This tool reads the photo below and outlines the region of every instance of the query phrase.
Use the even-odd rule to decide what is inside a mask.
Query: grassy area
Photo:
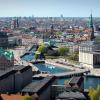
[[[67,56],[45,56],[45,59],[57,59],[61,58],[66,59],[64,60],[71,64],[74,65],[72,64],[79,65],[79,62],[74,60],[70,60]]]
[[[45,56],[45,59],[58,59],[60,57],[58,56]]]

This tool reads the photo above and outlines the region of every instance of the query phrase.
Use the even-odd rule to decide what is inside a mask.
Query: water
[[[26,61],[30,61],[34,59],[34,53],[27,53],[21,58]]]
[[[38,67],[40,71],[45,71],[52,74],[64,72],[66,72],[71,71],[65,68],[55,67],[57,66],[46,64],[36,64],[34,65]]]
[[[56,67],[52,65],[46,64],[35,64],[39,69],[41,71],[45,71],[52,74],[64,72],[68,72],[69,70],[68,69]],[[100,85],[100,78],[92,77],[85,77],[84,80],[84,88],[87,89],[92,88],[90,87],[95,88],[99,85]],[[21,58],[24,60],[29,61],[31,61],[33,58],[34,60],[34,53],[29,53],[31,54],[27,54]],[[69,80],[69,78],[64,78],[62,79],[58,79],[58,84],[63,85],[65,80]],[[35,79],[35,81],[36,81],[36,80]]]
[[[95,88],[99,85],[100,85],[100,78],[92,77],[84,77],[84,89]],[[57,83],[60,85],[64,85],[65,80],[70,80],[70,78],[61,78],[63,79],[58,79]]]

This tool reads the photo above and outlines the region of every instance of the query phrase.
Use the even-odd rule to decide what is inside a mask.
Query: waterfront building
[[[79,47],[79,62],[80,62],[82,67],[93,68],[100,68],[100,38],[98,37],[97,39],[96,37],[94,41],[88,41],[84,43],[82,43]]]
[[[13,53],[8,51],[1,48],[0,49],[0,70],[6,70],[13,67],[14,65],[14,54]]]
[[[73,77],[68,81],[64,84],[66,85],[53,85],[52,88],[52,94],[54,94],[56,98],[53,100],[87,100],[86,96],[84,94],[84,77],[82,76],[78,77]]]
[[[0,32],[0,47],[7,48],[8,44],[8,36],[6,32]]]

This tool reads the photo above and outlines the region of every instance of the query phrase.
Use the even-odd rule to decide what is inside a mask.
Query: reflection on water
[[[87,89],[92,88],[96,88],[99,84],[100,86],[100,78],[90,77],[85,77],[84,80],[84,88]],[[69,80],[71,78],[61,78],[63,79],[58,79],[58,84],[63,85],[64,85],[65,80]]]
[[[56,67],[52,65],[46,64],[35,64],[35,66],[37,66],[40,71],[45,71],[52,74],[57,73],[65,72],[70,71],[68,69]]]

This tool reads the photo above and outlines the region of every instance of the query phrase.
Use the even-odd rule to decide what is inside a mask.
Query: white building
[[[79,62],[81,63],[82,67],[92,68],[96,68],[100,67],[100,38],[97,38],[93,41],[89,41],[81,44],[79,48]]]

